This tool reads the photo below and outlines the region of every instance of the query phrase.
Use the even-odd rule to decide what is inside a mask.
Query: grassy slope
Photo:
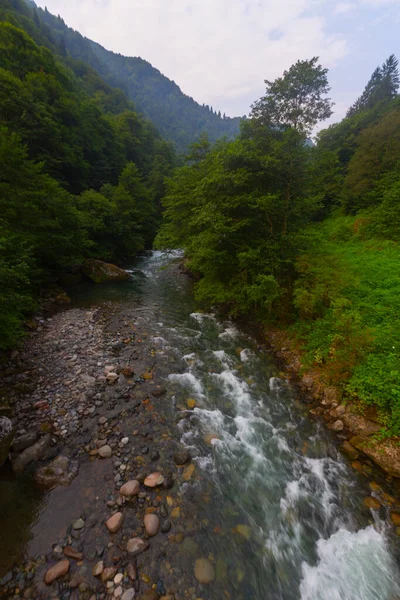
[[[308,362],[322,365],[331,383],[341,385],[344,391],[368,404],[376,405],[391,433],[400,434],[400,248],[397,243],[363,237],[363,220],[358,217],[333,217],[311,228],[313,243],[310,252],[299,259],[299,269],[302,273],[296,289],[296,300],[301,317],[293,328],[304,339]]]

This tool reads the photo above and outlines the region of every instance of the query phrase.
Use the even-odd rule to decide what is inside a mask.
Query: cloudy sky
[[[400,58],[400,0],[97,0],[36,0],[38,5],[62,16],[68,25],[111,50],[127,55],[142,57],[179,85],[183,91],[199,102],[208,104],[231,116],[247,114],[251,103],[264,93],[264,79],[274,79],[297,60],[319,56],[322,64],[330,69],[329,79],[332,86],[331,95],[336,104],[333,120],[341,119],[348,107],[360,93],[373,70],[393,52]]]

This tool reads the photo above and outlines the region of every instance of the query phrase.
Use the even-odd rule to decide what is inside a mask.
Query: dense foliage
[[[87,65],[69,60],[69,66],[62,64],[50,50],[36,44],[26,32],[8,22],[0,22],[0,201],[1,205],[0,226],[0,348],[10,346],[21,333],[21,319],[33,305],[33,300],[39,283],[79,263],[86,257],[117,260],[132,256],[139,250],[151,247],[160,217],[160,199],[164,192],[164,178],[174,165],[174,153],[171,146],[160,137],[153,125],[137,114],[122,92],[111,88]],[[35,24],[25,20],[26,29]]]
[[[139,57],[126,57],[107,50],[98,44],[86,38],[66,25],[61,17],[52,15],[49,11],[41,9],[29,0],[0,0],[0,19],[8,19],[14,24],[22,24],[37,43],[45,46],[65,60],[72,58],[86,63],[96,70],[107,83],[123,90],[139,111],[152,121],[164,138],[174,143],[179,152],[185,151],[190,143],[197,139],[205,131],[212,142],[224,136],[231,138],[238,134],[240,118],[229,118],[209,106],[200,105],[181,91],[177,84],[163,75],[147,61]],[[26,23],[27,18],[31,23]]]
[[[266,95],[254,104],[251,119],[244,123],[238,140],[207,146],[205,140],[193,146],[186,165],[178,169],[167,182],[164,222],[156,240],[158,246],[181,246],[185,248],[189,267],[199,275],[195,293],[204,306],[218,306],[233,315],[250,315],[260,322],[285,322],[303,342],[307,364],[320,370],[327,382],[339,386],[347,397],[376,408],[388,433],[400,434],[400,319],[400,253],[398,243],[400,239],[400,106],[397,94],[399,79],[396,60],[392,55],[375,73],[364,92],[343,121],[320,133],[315,148],[307,144],[306,134],[318,119],[327,117],[331,112],[326,74],[316,59],[298,62],[274,82],[267,81]]]

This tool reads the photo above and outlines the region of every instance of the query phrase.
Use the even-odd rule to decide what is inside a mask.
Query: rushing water
[[[204,477],[211,479],[213,489],[211,521],[228,531],[224,536],[204,534],[203,549],[217,560],[217,576],[226,577],[237,588],[235,598],[281,600],[394,600],[400,592],[395,543],[391,544],[383,523],[374,520],[371,512],[363,507],[362,498],[369,493],[337,453],[334,441],[325,429],[310,420],[303,408],[295,403],[290,387],[278,377],[272,361],[257,350],[257,343],[230,324],[221,322],[214,315],[195,312],[189,284],[169,277],[168,272],[161,269],[166,260],[165,254],[155,253],[137,265],[142,281],[143,316],[152,330],[155,345],[175,354],[180,362],[179,372],[168,375],[179,404],[189,397],[196,399],[197,407],[180,421],[182,440],[190,449]]]
[[[400,580],[397,562],[397,540],[377,515],[364,507],[362,499],[371,492],[337,453],[335,441],[328,431],[310,419],[305,408],[296,399],[289,385],[281,379],[271,359],[257,348],[257,342],[230,323],[220,321],[214,315],[196,312],[189,279],[172,275],[167,266],[173,256],[156,252],[140,259],[132,270],[132,282],[125,285],[95,288],[102,297],[94,298],[92,286],[79,288],[79,302],[118,301],[131,308],[133,318],[145,325],[156,349],[163,352],[166,360],[173,356],[173,372],[169,374],[168,387],[180,412],[179,429],[182,442],[189,447],[200,476],[196,483],[188,482],[182,492],[193,498],[194,510],[205,525],[196,538],[195,549],[186,540],[182,547],[182,568],[194,562],[191,553],[212,557],[216,565],[216,587],[208,586],[207,599],[222,600],[221,590],[228,589],[231,600],[397,600],[400,596]],[[187,398],[196,399],[197,406],[193,411],[185,410]]]

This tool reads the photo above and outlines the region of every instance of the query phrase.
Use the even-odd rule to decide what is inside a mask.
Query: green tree
[[[331,90],[327,78],[327,69],[322,68],[318,63],[318,56],[308,60],[298,61],[273,82],[266,80],[266,95],[252,105],[251,117],[257,120],[263,124],[284,129],[291,127],[306,135],[310,134],[317,122],[329,118],[332,114],[332,103],[330,99],[323,96]]]

